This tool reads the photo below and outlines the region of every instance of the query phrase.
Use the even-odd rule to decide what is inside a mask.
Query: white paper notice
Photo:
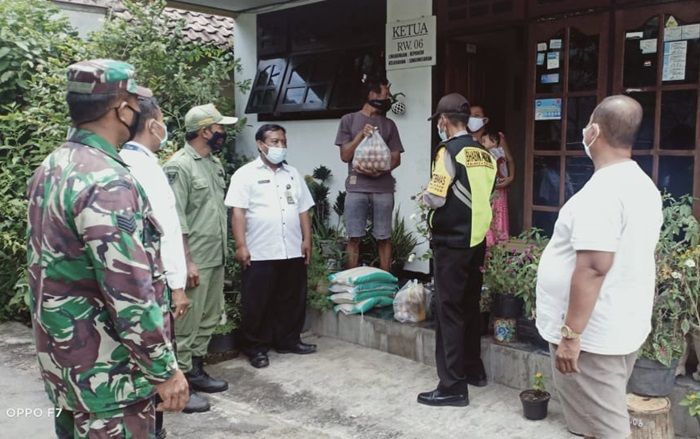
[[[649,54],[656,53],[657,51],[657,39],[655,38],[653,39],[648,39],[640,40],[640,47],[642,54]]]
[[[664,41],[672,41],[681,40],[682,38],[682,27],[673,27],[671,28],[667,27],[665,28],[664,29]]]
[[[537,44],[537,51],[539,52],[543,52],[547,50],[547,43],[545,42],[541,42]]]
[[[700,23],[696,24],[693,24],[682,26],[682,40],[689,40],[696,39],[700,38]]]
[[[635,32],[627,32],[626,35],[626,39],[642,39],[643,37],[643,32],[639,31]]]
[[[560,65],[559,58],[559,52],[548,52],[547,55],[547,69],[549,70],[554,69],[558,69]]]
[[[687,46],[687,41],[676,41],[664,43],[663,66],[662,81],[677,81],[686,79],[685,78]]]
[[[550,49],[561,49],[562,47],[562,40],[560,39],[551,39],[549,43]]]

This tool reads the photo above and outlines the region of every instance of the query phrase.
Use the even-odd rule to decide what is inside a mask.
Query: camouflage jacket
[[[112,145],[103,138],[91,132],[78,129],[68,141],[49,155],[35,172],[28,186],[28,271],[33,327],[40,368],[49,398],[58,407],[74,411],[95,412],[114,410],[150,397],[154,391],[153,385],[167,380],[178,369],[169,333],[168,305],[164,297],[165,285],[160,254],[159,224],[152,218],[151,208],[141,187],[131,175]]]

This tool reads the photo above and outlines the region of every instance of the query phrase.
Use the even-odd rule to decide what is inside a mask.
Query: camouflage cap
[[[193,132],[209,126],[213,124],[230,125],[238,122],[238,118],[235,117],[223,116],[212,103],[193,107],[185,114],[185,126],[187,132]]]
[[[138,96],[149,97],[153,95],[150,89],[137,85],[135,78],[135,69],[131,64],[121,61],[106,59],[97,59],[95,60],[83,61],[73,64],[68,67],[68,75],[67,91],[80,94],[106,94],[113,93],[121,89]]]

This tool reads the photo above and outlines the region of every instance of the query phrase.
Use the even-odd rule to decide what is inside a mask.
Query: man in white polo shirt
[[[304,180],[297,171],[286,163],[287,142],[285,129],[279,125],[267,124],[259,128],[255,137],[260,156],[239,169],[232,176],[225,203],[233,208],[232,230],[236,244],[236,259],[243,265],[242,282],[241,339],[244,351],[255,368],[269,366],[268,349],[274,348],[281,353],[309,354],[315,352],[317,346],[301,342],[300,336],[305,316],[307,277],[307,268],[312,252],[310,210],[314,202]]]
[[[621,94],[604,99],[595,109],[582,133],[584,148],[594,164],[595,172],[585,186],[562,207],[552,237],[543,254],[539,265],[537,287],[537,326],[542,337],[550,343],[554,379],[570,432],[591,438],[606,439],[621,439],[630,436],[629,419],[626,404],[626,385],[633,368],[637,351],[650,333],[652,307],[655,288],[655,265],[654,254],[663,220],[661,195],[653,182],[631,158],[632,147],[642,119],[642,108],[636,101]]]

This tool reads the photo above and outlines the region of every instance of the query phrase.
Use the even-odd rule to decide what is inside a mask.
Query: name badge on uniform
[[[350,185],[354,185],[357,184],[357,176],[355,175],[351,175],[349,178],[349,183]]]
[[[288,184],[286,187],[285,196],[288,204],[292,205],[296,203],[295,202],[291,189],[291,185]]]
[[[270,180],[268,179],[266,180],[260,180],[256,183],[260,184],[263,184],[270,183]]]

